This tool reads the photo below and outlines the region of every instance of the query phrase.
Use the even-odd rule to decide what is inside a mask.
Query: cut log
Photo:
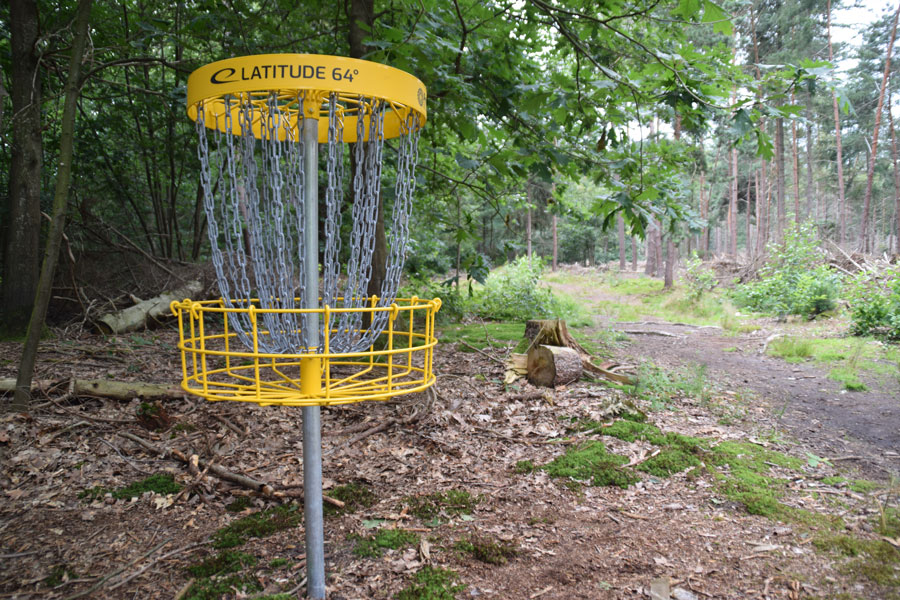
[[[567,384],[578,380],[582,374],[582,357],[574,349],[562,346],[535,345],[528,351],[527,362],[528,379],[532,384],[545,387],[554,387]]]
[[[57,384],[60,388],[66,389],[72,397],[101,397],[127,401],[137,398],[145,400],[173,398],[178,398],[186,394],[180,388],[164,385],[139,382],[127,382],[108,380],[97,380],[75,379]],[[14,391],[16,380],[11,378],[9,379],[0,379],[0,394]],[[31,391],[48,388],[55,383],[44,381],[34,381]]]
[[[142,301],[121,311],[104,315],[98,320],[97,326],[103,333],[116,334],[134,331],[145,328],[149,323],[155,322],[171,315],[170,304],[174,301],[180,301],[202,293],[203,287],[199,281],[190,281],[180,288],[160,295],[154,298]]]

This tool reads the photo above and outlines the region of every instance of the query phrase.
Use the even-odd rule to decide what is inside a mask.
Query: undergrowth
[[[302,520],[302,513],[294,503],[264,510],[236,520],[214,533],[212,537],[214,548],[232,548],[242,545],[252,538],[266,537],[283,530],[297,526]]]
[[[153,475],[124,487],[117,489],[113,489],[97,486],[81,491],[78,496],[81,499],[94,500],[99,499],[109,494],[116,499],[127,499],[140,496],[146,492],[153,492],[162,495],[175,494],[181,490],[182,486],[176,482],[171,474],[163,473]]]
[[[414,575],[411,583],[397,594],[396,600],[455,600],[457,594],[463,590],[465,586],[459,583],[459,575],[453,571],[431,566],[425,566]]]
[[[354,534],[349,537],[355,542],[354,544],[353,553],[359,557],[374,558],[380,557],[386,549],[399,549],[408,546],[415,545],[418,541],[418,536],[412,532],[400,529],[379,529],[377,532],[369,536],[361,536]]]

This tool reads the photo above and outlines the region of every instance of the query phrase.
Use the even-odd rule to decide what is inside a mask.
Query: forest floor
[[[573,275],[558,285],[602,316],[595,326],[575,331],[579,341],[609,343],[609,327],[620,330],[613,352],[617,361],[653,367],[654,386],[642,394],[586,380],[553,390],[538,390],[521,381],[505,386],[503,360],[515,343],[489,338],[479,354],[463,344],[440,344],[435,356],[436,392],[394,401],[322,409],[325,493],[347,500],[347,509],[327,515],[325,526],[329,599],[379,598],[632,599],[665,589],[676,599],[900,598],[900,525],[895,474],[900,470],[900,394],[888,379],[866,378],[867,391],[845,392],[814,364],[789,364],[758,352],[776,330],[810,326],[763,321],[743,334],[666,322],[651,316],[627,323],[612,322],[600,306],[613,300],[589,279]],[[162,403],[170,419],[163,431],[150,431],[139,423],[142,402],[65,396],[63,390],[48,390],[29,413],[0,415],[0,598],[296,598],[302,591],[305,563],[301,510],[151,454],[119,433],[127,432],[289,490],[303,481],[299,409],[211,403],[185,396]],[[175,331],[163,329],[125,336],[76,335],[41,343],[37,379],[98,378],[170,384],[180,380]],[[169,474],[183,491],[160,489],[129,496],[126,486],[158,474]],[[0,378],[14,376],[19,345],[1,343]],[[662,456],[683,457],[671,470],[643,469]],[[635,421],[635,407],[656,427]]]

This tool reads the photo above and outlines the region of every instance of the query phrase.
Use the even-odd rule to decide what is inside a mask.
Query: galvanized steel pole
[[[321,416],[319,406],[302,407],[305,540],[307,557],[307,597],[313,600],[325,600],[324,547],[324,536],[322,490]],[[305,278],[302,302],[304,308],[318,308],[319,299],[318,280],[318,118],[304,118],[302,133],[304,148],[305,173],[304,192],[305,220],[304,243],[306,249],[305,266]],[[319,331],[318,314],[307,313],[304,320],[308,343],[314,349],[319,343]]]

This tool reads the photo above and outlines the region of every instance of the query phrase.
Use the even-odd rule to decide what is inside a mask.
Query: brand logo
[[[228,83],[235,80],[232,79],[236,73],[236,69],[226,67],[212,74],[210,78],[210,82],[214,84],[221,84]]]
[[[420,88],[419,87],[417,95],[419,105],[423,107],[424,107],[425,103],[426,97],[424,89]]]

